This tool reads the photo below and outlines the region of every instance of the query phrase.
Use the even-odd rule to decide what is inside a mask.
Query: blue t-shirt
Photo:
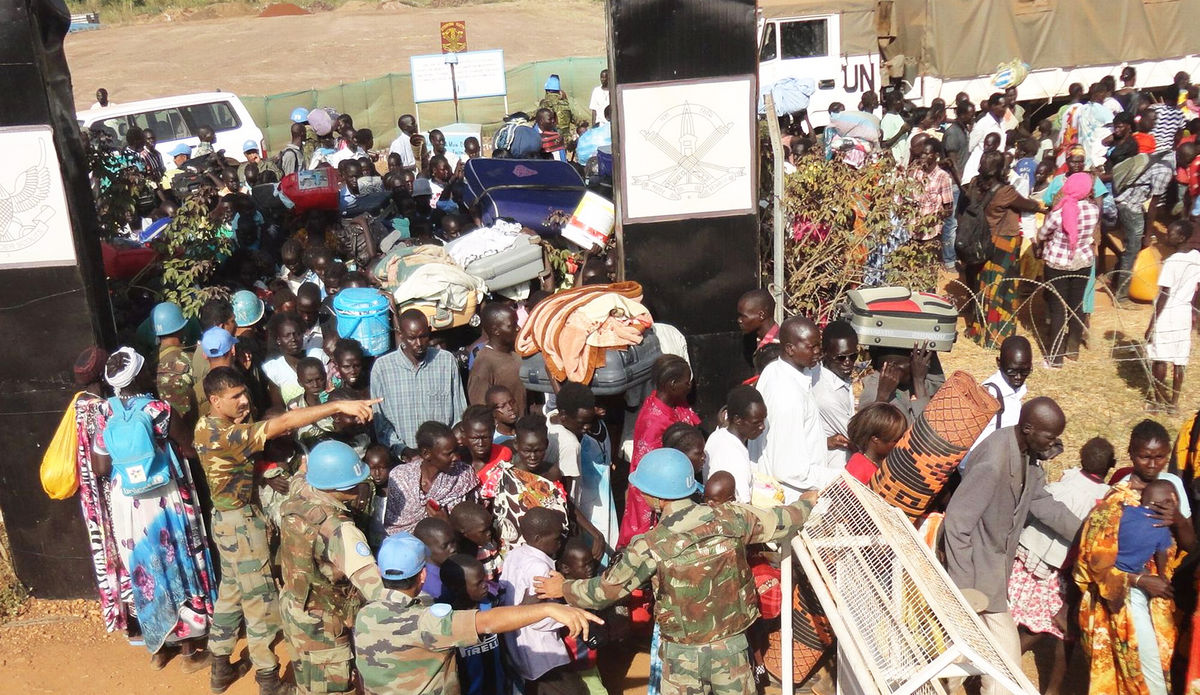
[[[1118,535],[1118,552],[1115,565],[1117,569],[1127,573],[1144,573],[1147,564],[1156,552],[1170,548],[1174,541],[1169,527],[1153,525],[1158,521],[1152,517],[1153,511],[1149,508],[1138,506],[1126,506],[1122,512]]]
[[[440,577],[440,567],[427,562],[425,566],[426,574],[426,578],[421,591],[436,599],[442,595],[443,587]]]
[[[461,695],[509,695],[512,689],[505,672],[501,647],[502,641],[497,634],[481,635],[481,641],[471,646],[458,648],[458,669]],[[480,611],[490,610],[492,605],[491,601],[480,603],[478,607]]]

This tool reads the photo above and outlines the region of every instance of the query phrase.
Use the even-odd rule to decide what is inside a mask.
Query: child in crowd
[[[287,409],[292,410],[319,405],[327,401],[327,378],[324,364],[317,358],[305,357],[298,361],[296,372],[298,381],[304,392],[287,403]],[[306,451],[319,442],[327,438],[335,431],[334,419],[326,418],[316,423],[300,428],[296,433],[296,439]]]
[[[422,591],[436,600],[441,596],[443,587],[440,572],[441,565],[456,551],[456,539],[453,527],[444,519],[436,517],[427,517],[416,524],[412,533],[425,544],[428,550],[428,557],[425,567],[427,575]]]
[[[1155,574],[1164,581],[1170,581],[1166,574],[1167,553],[1175,543],[1170,527],[1159,524],[1157,514],[1161,509],[1178,503],[1178,495],[1175,487],[1170,481],[1158,479],[1147,483],[1142,493],[1140,506],[1125,506],[1122,513],[1118,533],[1118,551],[1115,563],[1116,569],[1131,575],[1130,588],[1141,589],[1140,585],[1147,574],[1147,565],[1153,558]],[[1117,610],[1126,597],[1122,596],[1109,603]]]
[[[733,475],[727,471],[722,470],[712,473],[705,482],[703,497],[703,502],[715,507],[729,502],[734,501],[736,485]]]
[[[573,382],[564,382],[557,393],[557,410],[550,416],[548,426],[549,444],[545,460],[559,471],[559,480],[572,498],[578,500],[576,488],[580,474],[580,440],[585,430],[591,426],[595,418],[595,396],[588,386]]]
[[[705,438],[700,429],[687,423],[679,422],[671,425],[664,431],[662,438],[662,447],[675,449],[685,454],[693,465],[696,478],[701,480],[706,461],[705,444]]]
[[[368,447],[372,444],[372,437],[369,423],[359,421],[355,418],[339,414],[335,414],[332,418],[333,424],[332,431],[325,438],[344,442],[352,447],[360,458],[364,458]],[[342,388],[333,391],[328,395],[327,402],[358,399],[349,389]]]
[[[498,634],[485,635],[476,645],[458,648],[457,670],[462,695],[511,695],[513,685],[505,667],[501,640]],[[483,564],[470,555],[457,554],[448,558],[441,566],[442,593],[440,600],[456,610],[471,610],[488,611],[499,602],[496,595],[490,588],[487,572]]]
[[[383,445],[375,444],[368,448],[364,457],[364,461],[368,466],[373,487],[373,494],[371,504],[371,516],[368,533],[368,540],[373,550],[377,551],[383,539],[387,536],[383,521],[386,511],[388,476],[396,464],[389,449]]]
[[[518,330],[517,313],[514,307],[506,302],[493,301],[484,305],[480,312],[483,330],[486,334],[487,340],[474,359],[467,382],[468,403],[485,405],[488,389],[498,385],[507,387],[515,400],[517,413],[525,413],[526,393],[520,378],[521,357],[515,353],[515,344]]]
[[[487,480],[493,469],[502,462],[512,461],[512,451],[506,446],[494,444],[496,422],[492,410],[485,405],[471,405],[464,411],[460,423],[462,434],[462,443],[466,450],[466,455],[481,483]]]
[[[263,511],[278,530],[280,525],[280,507],[290,487],[291,477],[295,470],[294,462],[298,454],[296,438],[284,435],[267,441],[261,456],[255,464],[255,478],[261,482],[258,486],[259,501]],[[272,417],[269,413],[263,417]],[[267,411],[278,413],[282,411]]]
[[[334,388],[343,388],[347,390],[357,399],[369,399],[369,370],[366,355],[358,340],[339,338],[336,332],[330,331],[330,335],[334,338],[334,348],[328,352],[330,359],[329,366],[337,370],[337,378],[334,382]]]
[[[495,420],[495,431],[493,439],[493,444],[509,444],[515,435],[515,424],[522,411],[518,410],[518,405],[515,397],[508,387],[500,385],[491,386],[486,392],[484,403],[492,410]]]
[[[597,667],[598,648],[607,643],[608,631],[607,627],[612,613],[610,609],[601,613],[601,617],[605,620],[605,624],[593,626],[589,639],[585,641],[579,636],[567,639],[566,644],[572,663],[572,667],[586,686],[589,695],[607,695]],[[557,563],[558,569],[567,580],[589,580],[595,576],[596,564],[588,544],[581,538],[575,537],[567,540],[563,547],[560,558]]]
[[[1189,356],[1193,321],[1193,299],[1200,281],[1200,250],[1183,248],[1194,234],[1194,224],[1185,220],[1178,220],[1168,225],[1166,245],[1175,250],[1164,262],[1158,278],[1159,291],[1154,306],[1154,312],[1146,332],[1147,354],[1152,363],[1153,391],[1148,409],[1154,412],[1166,411],[1175,414]],[[1167,381],[1167,364],[1173,365],[1172,381],[1169,387]]]
[[[846,471],[853,477],[866,485],[908,428],[907,417],[893,404],[876,402],[865,406],[850,419],[847,428],[848,438],[856,451],[847,462]]]
[[[524,543],[511,549],[506,558],[501,580],[504,605],[520,605],[527,601],[536,601],[536,591],[533,584],[534,578],[548,576],[555,570],[554,558],[560,550],[567,520],[561,512],[541,507],[535,507],[527,511],[520,522],[520,535]],[[531,688],[559,693],[584,694],[588,690],[579,674],[571,668],[571,657],[559,632],[559,625],[553,621],[545,620],[504,635],[510,661],[519,676],[525,680],[526,692]]]
[[[493,593],[498,593],[499,589],[498,583],[502,565],[502,561],[495,531],[495,517],[485,506],[473,501],[465,501],[454,507],[450,514],[451,522],[458,536],[458,553],[468,555],[479,560],[485,569],[488,582],[493,585]]]

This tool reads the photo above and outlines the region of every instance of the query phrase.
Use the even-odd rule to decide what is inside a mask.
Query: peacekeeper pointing
[[[459,695],[460,691],[455,661],[458,648],[478,644],[481,635],[497,634],[519,629],[549,619],[566,627],[571,638],[581,634],[587,640],[590,622],[603,624],[601,619],[583,610],[556,603],[496,607],[486,611],[458,610],[420,594],[426,575],[427,547],[408,531],[385,538],[378,553],[378,566],[383,578],[384,590],[380,598],[367,604],[359,611],[354,632],[357,668],[367,695]]]
[[[212,657],[210,687],[213,694],[220,695],[250,669],[243,661],[232,665],[230,659],[237,642],[240,624],[244,622],[249,654],[261,695],[286,695],[292,688],[279,679],[279,663],[270,646],[281,629],[277,587],[271,573],[271,553],[268,540],[267,520],[254,496],[254,455],[263,451],[266,441],[339,413],[366,423],[371,419],[374,401],[340,401],[294,410],[260,422],[253,421],[245,377],[233,367],[216,367],[205,376],[203,384],[211,411],[196,424],[194,443],[209,486],[213,505],[211,533],[219,555],[221,576],[208,644]]]
[[[540,598],[565,598],[570,605],[599,610],[623,598],[649,580],[653,581],[656,619],[663,638],[661,695],[699,693],[755,695],[756,690],[748,655],[748,644],[744,633],[759,616],[757,595],[745,552],[746,545],[778,541],[796,532],[809,516],[816,492],[807,493],[792,505],[766,510],[731,503],[715,506],[697,504],[690,499],[699,489],[690,460],[680,451],[664,448],[647,453],[629,481],[661,517],[656,528],[634,538],[623,554],[601,576],[588,580],[565,581],[558,572],[534,580]]]
[[[374,491],[367,483],[369,468],[349,445],[339,441],[325,441],[314,446],[308,455],[305,476],[294,479],[280,510],[281,520],[280,560],[282,581],[281,608],[283,631],[298,658],[293,669],[299,693],[345,693],[354,691],[352,676],[353,660],[351,632],[358,609],[367,601],[378,598],[384,586],[364,533],[354,524],[353,512],[363,510]]]

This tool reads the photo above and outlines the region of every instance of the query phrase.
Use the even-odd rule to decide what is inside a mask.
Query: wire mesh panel
[[[1017,665],[1002,655],[987,630],[919,537],[907,517],[855,479],[845,475],[820,493],[819,500],[793,547],[828,615],[839,640],[839,655],[850,661],[839,670],[839,676],[849,670],[863,691],[887,693],[942,692],[935,679],[970,674],[994,676],[1011,693],[1036,693]]]

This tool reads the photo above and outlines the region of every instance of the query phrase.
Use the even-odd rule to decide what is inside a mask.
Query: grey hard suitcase
[[[848,291],[845,315],[858,334],[860,346],[869,347],[883,347],[910,349],[917,345],[936,351],[949,351],[956,339],[957,308],[948,299],[929,293],[913,292],[903,287],[876,287]]]
[[[535,279],[545,271],[543,251],[538,237],[521,234],[513,246],[499,253],[476,260],[468,264],[465,269],[467,273],[483,279],[489,292],[497,292],[523,284]]]
[[[596,395],[613,395],[623,393],[650,380],[652,363],[662,354],[659,340],[651,328],[644,333],[641,344],[622,349],[607,349],[605,364],[596,370],[589,385]],[[520,377],[527,390],[549,393],[553,391],[543,355],[538,353],[523,359],[520,371]]]

